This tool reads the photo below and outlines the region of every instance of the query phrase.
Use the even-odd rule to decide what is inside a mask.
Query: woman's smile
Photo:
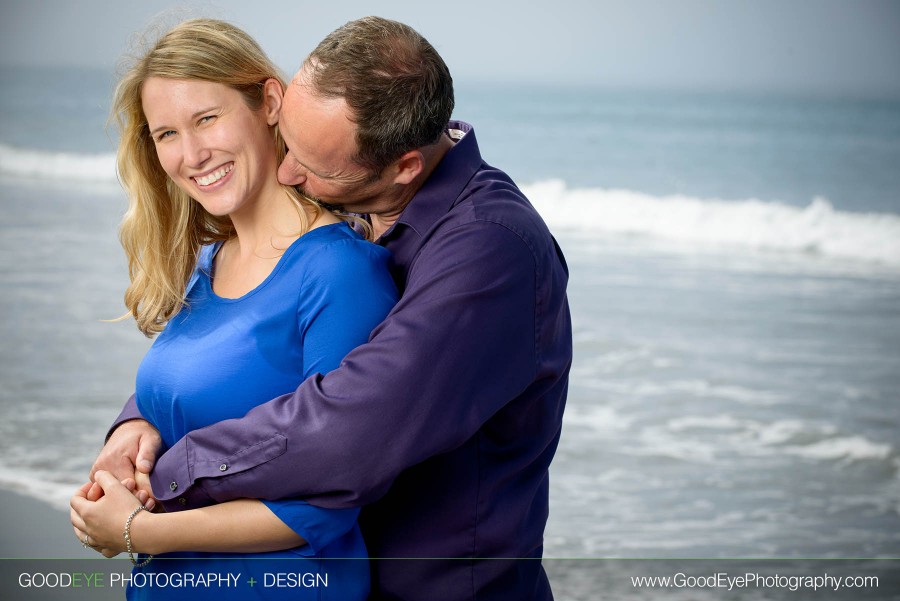
[[[231,162],[210,172],[201,176],[193,176],[192,179],[202,188],[209,188],[218,183],[227,181],[227,177],[232,171],[235,163]]]

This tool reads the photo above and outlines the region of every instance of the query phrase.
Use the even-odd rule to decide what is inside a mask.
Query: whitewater
[[[555,179],[523,185],[523,190],[550,226],[594,236],[634,236],[671,243],[667,248],[674,252],[683,252],[698,248],[785,252],[864,263],[900,270],[900,214],[860,213],[836,210],[826,198],[816,197],[805,208],[755,199],[712,199],[674,195],[656,196],[629,190],[594,188],[570,188],[564,181]],[[25,149],[0,144],[0,174],[9,178],[46,181],[117,182],[114,154],[83,154]],[[847,268],[843,262],[835,267]]]

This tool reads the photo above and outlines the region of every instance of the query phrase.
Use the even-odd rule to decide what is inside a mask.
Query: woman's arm
[[[304,545],[306,541],[280,519],[260,500],[240,499],[203,508],[171,513],[152,513],[142,510],[134,517],[130,529],[133,551],[152,554],[182,551],[233,552],[255,553],[282,550]],[[104,495],[94,503],[87,498],[88,484],[81,488],[71,499],[71,519],[76,534],[83,543],[86,534],[89,544],[109,558],[126,550],[123,533],[125,523],[130,513],[141,505],[132,492],[108,472],[99,471],[95,475],[96,481],[103,489]]]
[[[154,513],[140,512],[134,519],[131,529],[131,538],[135,551],[154,554],[178,551],[232,552],[259,553],[294,548],[305,544],[305,540],[290,528],[259,500],[251,499],[241,499],[198,509],[171,513]]]

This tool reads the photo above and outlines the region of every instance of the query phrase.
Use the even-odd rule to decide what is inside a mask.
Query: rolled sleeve
[[[207,488],[213,490],[224,481],[223,477],[253,469],[284,454],[287,447],[287,439],[279,433],[257,439],[244,435],[244,445],[235,452],[233,446],[222,446],[220,441],[201,436],[196,440],[186,437],[179,441],[160,458],[150,477],[152,488],[157,499],[162,502],[167,510],[171,511],[208,505],[215,500],[215,496],[207,493],[201,488],[194,486],[199,479],[207,479]]]

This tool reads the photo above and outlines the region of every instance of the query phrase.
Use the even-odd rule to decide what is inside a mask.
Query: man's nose
[[[306,182],[306,171],[299,162],[294,159],[289,153],[284,159],[278,169],[277,176],[279,182],[284,185],[294,186],[302,184]]]

